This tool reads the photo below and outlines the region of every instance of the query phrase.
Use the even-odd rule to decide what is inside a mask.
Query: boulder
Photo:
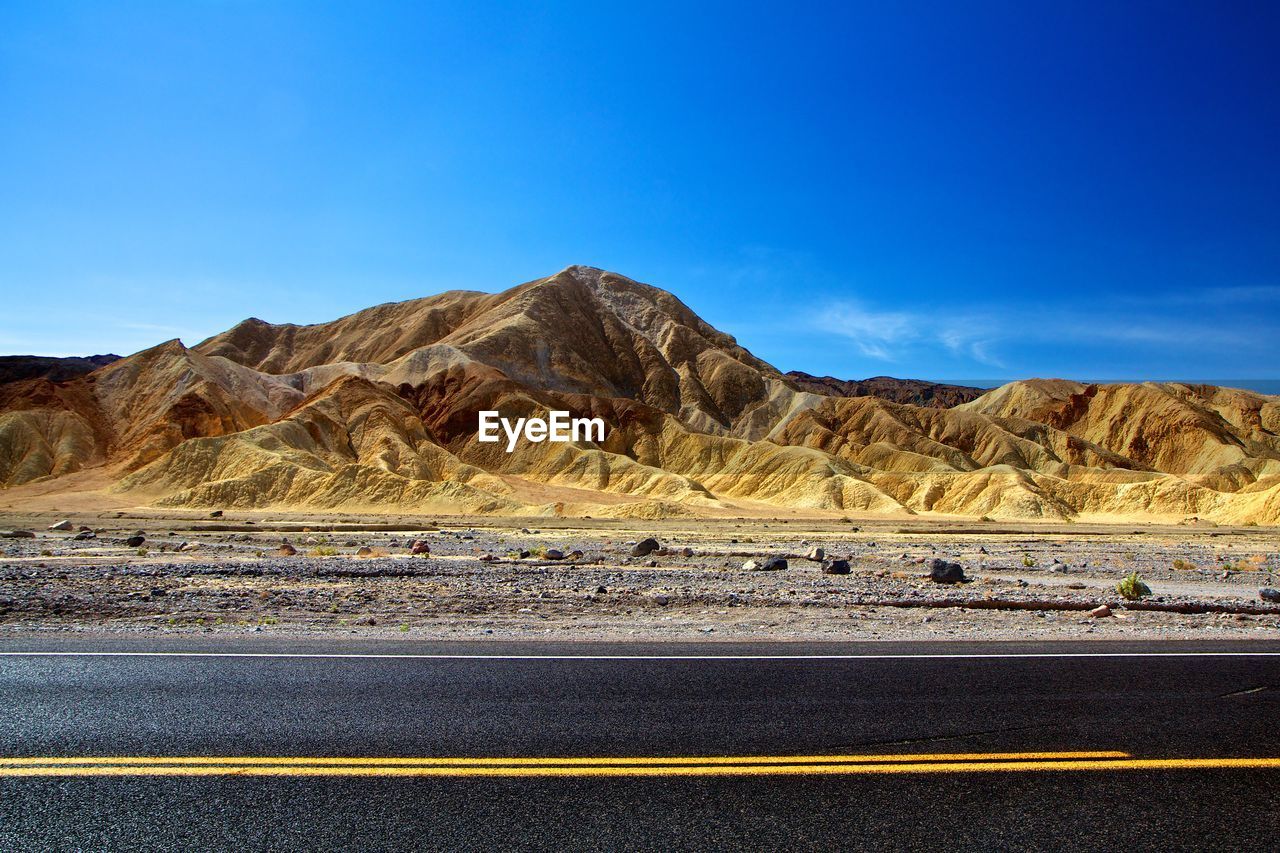
[[[276,551],[276,555],[281,556],[294,556],[298,553],[296,548],[288,542],[283,542]]]
[[[562,560],[565,556],[564,552],[558,549],[552,548],[545,549],[544,557],[549,560]]]
[[[963,583],[967,581],[963,568],[960,564],[936,558],[930,562],[930,579],[935,582],[947,584]]]
[[[680,550],[680,555],[685,558],[690,558],[694,556],[694,552],[692,548],[686,547]]]
[[[35,538],[35,534],[33,532],[25,530],[15,530],[11,531],[7,531],[0,535],[6,538]]]
[[[770,557],[748,560],[743,565],[743,570],[754,571],[769,571],[786,570],[788,566],[787,560],[780,557]]]
[[[136,548],[142,546],[146,540],[144,536],[140,535],[135,535],[126,539],[125,542],[126,546]]]
[[[814,562],[822,562],[825,558],[825,552],[823,548],[818,546],[815,546],[808,551],[805,558]]]
[[[418,539],[413,542],[410,549],[412,555],[430,555],[430,548],[429,544],[426,540]]]
[[[71,538],[75,541],[83,541],[95,539],[97,535],[90,531],[81,531]]]
[[[1280,589],[1270,588],[1263,588],[1259,589],[1259,596],[1262,601],[1273,603],[1280,603]]]
[[[71,521],[65,519],[47,527],[49,531],[69,531],[73,529],[73,525]]]
[[[846,575],[850,573],[850,565],[847,559],[833,559],[824,563],[822,569],[824,574],[837,575]]]
[[[223,510],[215,510],[209,513],[209,518],[223,518]]]
[[[358,557],[369,557],[373,555],[372,549],[367,546],[362,546],[357,550],[356,555]]]
[[[1112,611],[1108,605],[1104,604],[1088,612],[1091,618],[1106,618],[1112,616]]]
[[[638,542],[631,548],[631,557],[645,557],[659,550],[661,546],[656,538],[650,537]]]

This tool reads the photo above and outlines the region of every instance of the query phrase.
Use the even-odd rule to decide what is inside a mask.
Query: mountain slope
[[[53,495],[47,482],[88,468],[104,472],[115,496],[168,507],[307,507],[513,513],[575,512],[652,517],[664,514],[770,512],[982,515],[1013,519],[1180,519],[1191,515],[1227,522],[1280,523],[1280,400],[1229,389],[1174,385],[1087,386],[1053,379],[1018,382],[973,398],[976,390],[880,378],[858,383],[779,372],[709,325],[668,292],[596,268],[573,267],[495,294],[460,291],[376,307],[313,326],[273,325],[252,318],[189,349],[174,340],[62,382],[38,377],[0,385],[0,482],[19,498],[28,482]],[[515,450],[476,441],[477,413],[487,408],[513,419],[560,410],[605,421],[605,440],[562,443],[518,441]]]

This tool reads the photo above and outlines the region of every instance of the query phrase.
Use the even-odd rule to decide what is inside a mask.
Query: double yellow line
[[[933,754],[668,757],[532,757],[528,758],[454,757],[159,756],[99,756],[0,757],[0,777],[165,776],[434,777],[668,777],[717,776],[864,775],[950,773],[1265,768],[1280,768],[1280,758],[1134,758],[1124,751],[1083,752],[949,753]]]

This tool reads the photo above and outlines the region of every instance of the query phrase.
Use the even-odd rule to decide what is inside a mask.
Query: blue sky
[[[494,291],[583,262],[671,289],[705,318],[778,367],[842,376],[1196,378],[1276,378],[1280,312],[1280,14],[1273,3],[645,3],[0,3],[0,351],[57,354],[134,351],[174,336],[192,344],[251,315],[275,322],[319,322],[373,304],[458,288]]]

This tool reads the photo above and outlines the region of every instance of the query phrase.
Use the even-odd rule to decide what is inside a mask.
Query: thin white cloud
[[[858,302],[844,301],[828,305],[820,311],[814,323],[819,329],[848,338],[861,353],[869,357],[890,362],[899,361],[909,354],[939,344],[955,356],[964,357],[989,366],[1004,367],[1004,363],[990,350],[998,337],[991,332],[991,324],[982,318],[947,318],[915,312],[874,310]]]

